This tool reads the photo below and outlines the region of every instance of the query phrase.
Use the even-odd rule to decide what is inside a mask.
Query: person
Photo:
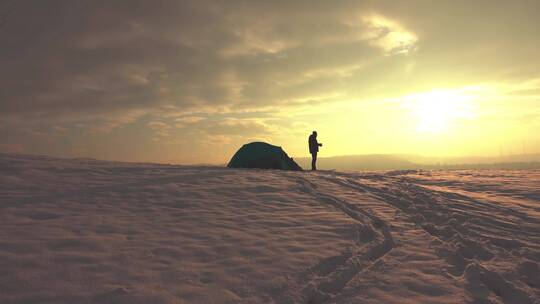
[[[317,154],[319,150],[319,147],[322,147],[322,144],[317,142],[317,132],[313,131],[309,138],[308,143],[309,141],[309,151],[312,156],[312,164],[311,162],[312,169],[310,170],[317,170],[316,168]]]

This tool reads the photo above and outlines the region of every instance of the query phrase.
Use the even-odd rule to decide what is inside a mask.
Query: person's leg
[[[316,153],[312,153],[312,170],[317,170],[316,167],[317,153],[315,152]]]

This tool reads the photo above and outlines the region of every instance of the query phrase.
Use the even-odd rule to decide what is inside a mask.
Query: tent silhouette
[[[254,142],[244,145],[236,152],[226,167],[233,168],[253,168],[270,169],[293,170],[298,171],[302,169],[295,161],[286,154],[281,147],[276,146],[263,142]]]

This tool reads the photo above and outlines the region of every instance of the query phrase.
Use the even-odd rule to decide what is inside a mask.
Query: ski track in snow
[[[49,157],[0,154],[0,270],[0,303],[480,303],[540,303],[540,171],[409,171],[350,173],[328,171],[314,172],[289,172],[269,170],[237,170],[215,167],[198,167],[97,161],[89,159],[58,159]]]
[[[517,264],[522,253],[536,260],[540,242],[538,230],[540,223],[538,218],[529,216],[525,213],[491,202],[484,202],[475,198],[457,194],[449,188],[445,191],[435,190],[415,184],[416,180],[407,177],[386,177],[382,187],[380,182],[374,187],[358,181],[347,176],[345,179],[333,178],[332,181],[344,186],[368,193],[380,201],[388,204],[407,215],[408,219],[436,239],[430,244],[436,250],[436,254],[447,261],[447,274],[457,278],[465,277],[466,288],[476,302],[483,302],[491,292],[496,296],[492,301],[499,299],[506,303],[531,303],[538,296],[537,289],[533,296],[505,279],[503,275],[487,268],[504,268],[511,258],[511,250],[525,247],[526,242],[534,251],[514,252],[518,255]],[[525,281],[526,285],[537,287],[537,280],[530,276]],[[516,223],[508,223],[508,216],[517,218]],[[526,262],[517,267],[525,268],[530,263]],[[525,241],[520,241],[520,235],[526,235]],[[484,261],[488,266],[483,266]]]

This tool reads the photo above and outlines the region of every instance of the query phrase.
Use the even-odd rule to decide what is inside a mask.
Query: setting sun
[[[409,111],[415,121],[417,131],[429,133],[441,133],[451,131],[452,125],[462,119],[469,119],[474,117],[473,109],[471,103],[472,97],[461,92],[445,90],[438,90],[429,92],[411,95],[404,98],[404,105]]]

